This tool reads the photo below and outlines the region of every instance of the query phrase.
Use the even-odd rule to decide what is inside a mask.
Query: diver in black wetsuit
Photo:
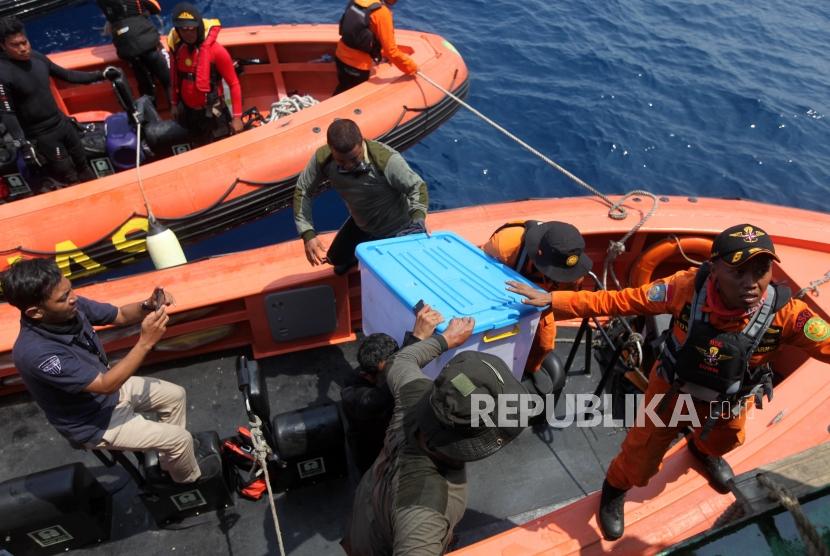
[[[15,17],[0,19],[0,118],[14,138],[22,142],[28,140],[36,143],[36,152],[43,158],[52,177],[65,185],[93,179],[95,175],[89,167],[77,128],[58,108],[49,86],[49,75],[71,83],[91,83],[108,77],[113,78],[120,76],[120,69],[109,67],[102,71],[74,71],[58,66],[41,53],[32,50],[21,22]]]
[[[157,99],[154,78],[160,82],[169,98],[170,82],[169,64],[161,48],[159,32],[150,20],[149,15],[160,14],[161,5],[155,0],[95,0],[107,19],[111,31],[113,43],[120,58],[130,64],[134,71],[141,95],[148,95]]]

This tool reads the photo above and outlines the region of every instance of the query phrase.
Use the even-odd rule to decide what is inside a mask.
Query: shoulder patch
[[[647,297],[649,301],[654,302],[665,302],[667,299],[667,284],[663,282],[658,282],[651,286],[647,293]]]
[[[805,309],[798,313],[796,320],[795,327],[798,329],[802,329],[808,320],[813,317],[813,313],[808,309]]]
[[[57,355],[53,355],[41,363],[38,368],[43,372],[47,374],[52,376],[56,376],[60,375],[62,370],[60,360]]]
[[[806,337],[815,342],[819,342],[830,338],[830,327],[821,317],[814,316],[808,320],[804,326],[803,331]]]

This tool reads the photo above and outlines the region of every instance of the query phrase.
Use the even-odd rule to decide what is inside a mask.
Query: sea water
[[[658,194],[739,197],[821,211],[830,209],[830,61],[830,9],[812,0],[681,0],[573,1],[567,2],[486,0],[399,0],[394,9],[397,27],[436,32],[452,42],[469,66],[471,87],[468,103],[605,194],[615,194],[643,188]],[[532,197],[584,195],[586,191],[463,108],[450,121],[404,154],[407,160],[428,184],[432,210]],[[195,2],[207,16],[220,18],[225,26],[274,23],[337,23],[345,1],[291,2],[217,0]],[[105,20],[91,1],[27,22],[34,48],[46,52],[108,42],[98,30]],[[295,238],[289,210],[187,248],[190,258]],[[326,194],[314,208],[318,229],[336,229],[346,216],[345,208],[333,194]],[[162,19],[167,29],[173,2],[166,1]]]

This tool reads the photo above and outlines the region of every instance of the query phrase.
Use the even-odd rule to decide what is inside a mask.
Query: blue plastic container
[[[505,280],[513,280],[530,283],[517,272],[493,259],[471,243],[451,232],[437,232],[430,236],[419,234],[364,243],[357,247],[356,253],[361,265],[361,288],[363,329],[366,334],[385,332],[401,343],[406,331],[413,328],[415,320],[414,307],[420,299],[440,311],[446,320],[436,330],[442,332],[452,317],[470,316],[475,319],[473,335],[464,345],[448,351],[423,370],[433,379],[449,359],[459,351],[474,349],[499,356],[510,366],[516,378],[521,376],[537,326],[541,309],[521,303],[521,297],[505,290]]]

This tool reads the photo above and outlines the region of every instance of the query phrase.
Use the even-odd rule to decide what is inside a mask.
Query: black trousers
[[[45,166],[50,176],[62,183],[67,185],[90,180],[95,178],[95,174],[88,165],[85,151],[77,127],[67,118],[63,116],[59,124],[48,130],[30,137],[35,142],[37,152],[45,161]]]
[[[126,59],[133,69],[139,89],[140,94],[152,96],[158,100],[155,83],[155,79],[161,84],[164,89],[166,97],[169,99],[170,84],[170,72],[167,61],[163,53],[159,49],[154,49],[143,53],[138,56]]]
[[[359,228],[350,216],[337,233],[327,253],[327,258],[330,264],[335,266],[344,265],[356,264],[355,250],[356,246],[361,243],[382,238],[371,235]],[[408,226],[389,237],[398,237],[418,233],[424,233],[426,230],[421,222],[412,222]]]
[[[338,84],[333,94],[336,95],[360,84],[368,80],[370,76],[370,70],[361,70],[348,65],[335,58],[337,72]]]
[[[192,109],[181,103],[179,123],[187,129],[193,142],[201,146],[226,137],[231,134],[231,126],[230,128],[231,116],[223,100],[221,100],[221,115],[217,117],[207,114],[206,108]]]

